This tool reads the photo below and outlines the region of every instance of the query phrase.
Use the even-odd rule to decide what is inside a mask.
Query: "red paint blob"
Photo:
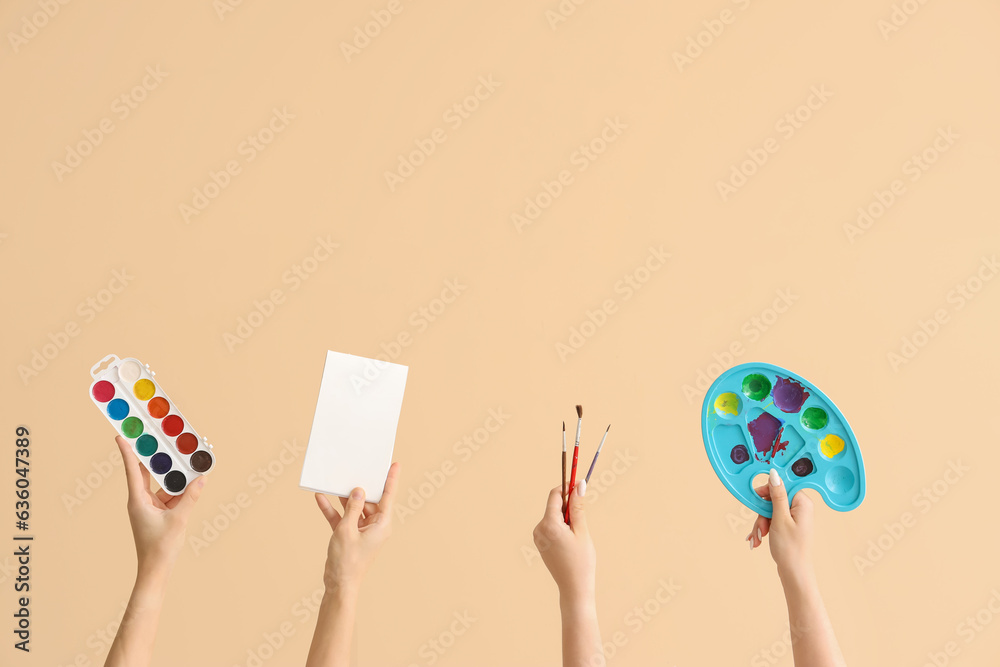
[[[114,386],[109,381],[100,381],[93,386],[92,392],[95,399],[100,402],[105,403],[111,400],[115,394]]]
[[[149,413],[152,417],[157,419],[165,417],[169,411],[169,404],[166,399],[159,397],[155,397],[148,402],[147,407]]]
[[[161,424],[164,434],[171,437],[177,436],[183,430],[184,426],[183,420],[178,415],[171,415],[165,418],[164,418]]]
[[[185,455],[190,454],[196,450],[198,446],[198,439],[194,434],[187,432],[182,434],[177,438],[176,443],[177,448],[180,453]]]

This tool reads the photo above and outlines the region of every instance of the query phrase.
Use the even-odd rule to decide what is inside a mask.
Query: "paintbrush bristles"
[[[582,411],[583,413],[582,405],[576,405],[576,410],[579,418],[583,419],[582,418]]]
[[[562,427],[562,447],[564,453],[566,450],[566,428],[565,423],[563,420]]]

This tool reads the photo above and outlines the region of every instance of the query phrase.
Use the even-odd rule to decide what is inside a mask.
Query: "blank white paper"
[[[408,370],[405,366],[332,351],[327,351],[317,404],[300,478],[301,488],[347,498],[354,487],[363,487],[368,502],[379,502],[390,466]]]

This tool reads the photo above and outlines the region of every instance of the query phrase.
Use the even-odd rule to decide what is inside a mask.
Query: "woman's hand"
[[[339,498],[343,509],[343,516],[335,510],[327,497],[319,492],[315,494],[317,503],[333,530],[329,545],[323,582],[328,590],[359,587],[363,577],[378,551],[391,532],[391,510],[400,470],[399,462],[392,464],[389,470],[382,496],[378,504],[365,502],[365,491],[360,488],[354,488],[349,499]]]
[[[183,546],[188,519],[201,494],[205,481],[204,475],[194,480],[181,496],[171,496],[161,489],[154,493],[150,489],[150,475],[147,469],[140,464],[131,447],[125,439],[118,435],[116,442],[122,454],[128,487],[128,512],[136,548],[139,573],[165,573],[171,570]]]
[[[809,574],[812,568],[811,548],[813,524],[814,506],[812,501],[804,492],[797,493],[789,506],[786,489],[776,471],[772,469],[769,475],[768,485],[756,489],[762,498],[772,500],[773,511],[771,519],[758,515],[747,541],[751,541],[751,549],[760,546],[764,535],[770,535],[769,546],[771,554],[777,566],[779,574],[783,579],[787,576],[796,577]]]
[[[540,553],[543,561],[558,586],[562,599],[591,601],[595,594],[596,564],[596,550],[589,533],[583,499],[586,489],[586,482],[581,480],[575,488],[572,497],[568,500],[571,524],[566,524],[561,510],[562,502],[562,486],[550,490],[544,515],[533,531],[534,542]]]

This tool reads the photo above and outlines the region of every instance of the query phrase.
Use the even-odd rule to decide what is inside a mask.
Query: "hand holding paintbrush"
[[[563,489],[564,493],[562,506],[565,523],[570,524],[570,510],[567,499],[571,497],[576,484],[579,450],[582,426],[582,405],[577,405],[578,422],[572,462],[572,469],[568,489],[566,485],[566,455],[565,432],[565,422],[563,422]],[[601,440],[585,478],[588,483],[596,465],[597,460],[610,429],[610,424]]]

